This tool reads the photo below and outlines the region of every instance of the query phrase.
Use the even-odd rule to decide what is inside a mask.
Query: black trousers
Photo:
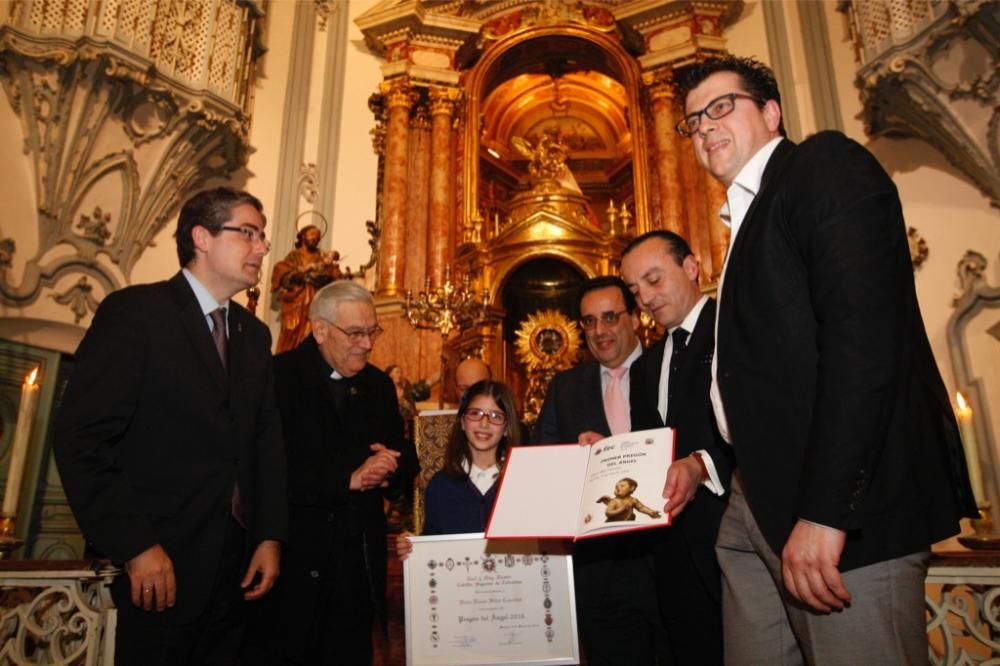
[[[250,604],[250,617],[243,647],[241,666],[368,666],[372,660],[372,634],[374,611],[372,588],[363,539],[359,537],[333,543],[327,562],[315,569],[299,560],[292,544],[288,546],[282,572],[277,585],[268,597]]]
[[[118,610],[115,664],[119,666],[230,666],[238,663],[245,621],[245,604],[239,583],[245,573],[247,548],[245,531],[235,520],[229,519],[223,553],[208,604],[202,613],[191,621],[177,622],[170,608],[162,612],[144,610],[133,605],[129,597],[130,584],[127,575],[115,582],[114,595]]]

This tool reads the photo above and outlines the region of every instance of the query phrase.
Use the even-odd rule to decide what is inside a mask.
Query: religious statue
[[[274,301],[280,309],[281,328],[276,347],[276,354],[294,348],[310,334],[310,325],[308,315],[309,306],[317,289],[335,280],[346,277],[339,267],[339,252],[324,252],[318,248],[322,233],[316,225],[307,225],[296,234],[295,248],[282,260],[276,263],[272,273],[271,288]]]
[[[512,137],[511,141],[514,148],[523,156],[529,160],[528,170],[531,181],[537,192],[567,190],[576,194],[582,194],[579,185],[566,164],[569,154],[568,147],[562,140],[557,128],[547,128],[534,145],[528,140],[518,136]]]

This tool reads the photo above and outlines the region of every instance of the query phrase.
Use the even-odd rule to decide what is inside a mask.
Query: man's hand
[[[413,545],[409,538],[409,537],[414,535],[406,530],[398,534],[396,540],[396,550],[397,558],[401,561],[405,560],[413,550]]]
[[[158,543],[126,562],[125,567],[131,582],[131,599],[133,604],[148,611],[154,608],[159,612],[175,605],[176,593],[176,582],[172,560]]]
[[[582,445],[590,445],[604,438],[606,436],[594,431],[586,431],[578,434],[578,443]]]
[[[672,519],[677,517],[694,497],[703,481],[703,473],[701,464],[690,455],[673,462],[669,467],[662,495],[666,502],[663,510],[670,513]]]
[[[280,542],[273,540],[262,540],[256,548],[244,577],[240,584],[241,588],[245,590],[244,598],[249,601],[259,599],[268,593],[273,586],[280,572],[280,565],[281,547]],[[252,588],[247,589],[253,581],[258,572],[261,578]]]
[[[843,608],[851,602],[851,595],[844,584],[837,566],[846,540],[846,533],[837,529],[799,519],[794,527],[782,551],[782,569],[785,586],[793,597],[821,613]]]
[[[350,490],[363,491],[388,486],[387,477],[397,469],[398,465],[397,459],[400,455],[400,452],[390,449],[379,443],[374,443],[369,448],[374,452],[351,475]]]

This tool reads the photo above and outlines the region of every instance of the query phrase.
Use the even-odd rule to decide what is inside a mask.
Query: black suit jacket
[[[67,496],[87,542],[119,564],[160,543],[173,561],[178,589],[173,615],[188,618],[200,612],[209,598],[230,515],[234,484],[239,481],[243,517],[253,544],[265,539],[285,540],[287,528],[285,466],[279,419],[274,400],[269,330],[236,302],[229,305],[228,374],[220,361],[206,320],[186,279],[179,273],[169,281],[126,288],[106,296],[80,346],[54,431],[54,453]],[[121,576],[115,587],[117,603],[128,603],[128,576]]]
[[[555,375],[549,384],[543,406],[532,432],[532,441],[536,443],[576,443],[579,434],[586,431],[594,431],[606,436],[610,436],[610,428],[604,413],[600,374],[601,366],[597,361],[589,361]]]
[[[679,459],[701,449],[708,452],[724,487],[728,489],[732,468],[732,450],[718,434],[709,397],[714,339],[715,301],[710,299],[704,306],[679,358],[674,380],[677,388],[669,406],[667,423],[660,416],[658,409],[660,375],[667,335],[660,339],[631,368],[630,400],[633,430],[639,430],[668,426],[675,429],[675,458]],[[714,548],[719,526],[728,496],[718,496],[701,486],[695,497],[666,530],[661,530],[661,540],[657,549],[662,571],[667,573],[676,568],[677,561],[687,559],[693,563],[709,596],[718,604],[721,598],[720,576]],[[695,599],[685,599],[685,603],[695,603]]]
[[[784,140],[769,159],[759,190],[732,247],[719,303],[718,378],[747,500],[766,539],[779,556],[798,517],[847,531],[848,537],[840,567],[845,570],[915,552],[958,531],[958,518],[974,509],[957,427],[919,312],[900,201],[893,182],[869,152],[837,132],[821,132],[797,146]]]
[[[377,443],[404,452],[404,430],[392,381],[384,372],[369,364],[353,377],[339,381],[347,384],[345,413],[349,418],[338,416],[330,376],[332,371],[321,355],[314,338],[310,335],[301,345],[275,358],[276,386],[288,457],[290,532],[277,589],[282,624],[295,628],[311,626],[314,617],[338,601],[322,596],[332,591],[329,581],[336,575],[329,567],[345,543],[363,544],[366,568],[352,573],[359,578],[366,578],[378,611],[384,597],[386,569],[386,523],[382,491],[353,492],[349,488],[351,474],[372,454],[369,445]]]
[[[549,385],[540,415],[532,432],[532,441],[539,444],[576,443],[579,433],[593,431],[608,437],[611,433],[604,411],[599,362],[591,360],[555,375]],[[651,556],[654,537],[650,534],[661,530],[644,530],[620,535],[579,541],[574,548],[574,566],[577,574],[576,589],[578,601],[582,606],[592,608],[598,605],[607,590],[607,586],[616,583],[610,574],[614,569],[609,563],[616,560]]]

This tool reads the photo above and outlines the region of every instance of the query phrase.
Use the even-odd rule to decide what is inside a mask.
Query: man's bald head
[[[469,358],[460,362],[455,371],[455,378],[456,386],[459,396],[463,395],[468,388],[477,382],[492,379],[492,374],[490,368],[485,362],[478,358]]]

